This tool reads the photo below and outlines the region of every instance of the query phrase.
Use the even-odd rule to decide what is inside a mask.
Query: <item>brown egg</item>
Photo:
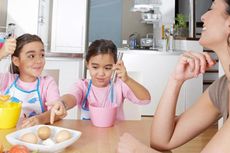
[[[39,127],[39,128],[37,132],[39,138],[43,140],[45,140],[50,137],[51,133],[51,129],[47,126],[43,126]]]
[[[28,132],[30,133],[26,133],[20,137],[20,140],[26,142],[36,144],[38,143],[38,139],[36,135],[37,134],[32,133],[34,132]]]
[[[71,138],[72,137],[70,132],[66,130],[62,130],[60,131],[55,135],[55,139],[57,143],[59,143],[67,140]]]

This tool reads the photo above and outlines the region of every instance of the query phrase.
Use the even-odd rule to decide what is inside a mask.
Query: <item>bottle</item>
[[[129,48],[131,49],[135,49],[137,46],[137,38],[136,34],[131,34],[129,37]]]
[[[6,38],[13,37],[15,37],[15,34],[16,24],[13,23],[9,23],[7,29],[6,33],[7,32]]]
[[[162,39],[165,39],[165,25],[163,24],[162,23],[161,32]]]

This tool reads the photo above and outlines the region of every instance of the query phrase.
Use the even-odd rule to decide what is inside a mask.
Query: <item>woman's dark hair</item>
[[[89,62],[90,58],[100,54],[111,54],[113,57],[115,64],[117,61],[117,48],[115,44],[110,40],[100,39],[101,40],[96,40],[93,42],[91,44],[88,49],[86,56],[86,61]]]
[[[225,1],[227,4],[228,5],[226,9],[227,14],[230,15],[230,0],[225,0]]]
[[[11,56],[12,58],[15,57],[19,57],[20,54],[22,49],[24,46],[25,45],[32,42],[36,42],[37,41],[42,43],[43,45],[43,43],[40,37],[36,35],[28,34],[24,34],[22,35],[17,38],[16,39],[16,48],[14,52]],[[10,72],[13,73],[19,74],[20,73],[18,67],[16,65],[15,66],[13,62],[11,62],[12,66],[10,68]]]
[[[225,0],[225,2],[227,5],[226,10],[225,10],[228,16],[229,14],[230,16],[230,0]],[[230,45],[230,34],[228,34],[228,36],[227,43],[229,47]]]

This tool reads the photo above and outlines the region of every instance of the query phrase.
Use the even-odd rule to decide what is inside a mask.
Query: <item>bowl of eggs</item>
[[[82,132],[65,128],[47,125],[37,125],[35,126],[19,130],[15,132],[11,133],[6,136],[7,141],[13,145],[17,144],[26,146],[29,150],[33,151],[44,152],[60,152],[64,150],[67,147],[71,145],[77,141],[80,137]]]
[[[8,129],[16,127],[18,121],[20,116],[21,110],[21,103],[15,102],[11,102],[8,100],[10,97],[6,95],[5,96],[1,95],[0,98],[0,129]]]

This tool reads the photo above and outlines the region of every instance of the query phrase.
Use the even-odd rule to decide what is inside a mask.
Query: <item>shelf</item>
[[[159,23],[161,19],[144,19],[146,20],[141,20],[141,24],[142,23],[150,24]]]
[[[159,9],[159,8],[161,4],[136,4],[138,5],[134,5],[134,7],[130,10],[133,12],[147,12],[153,10]]]

